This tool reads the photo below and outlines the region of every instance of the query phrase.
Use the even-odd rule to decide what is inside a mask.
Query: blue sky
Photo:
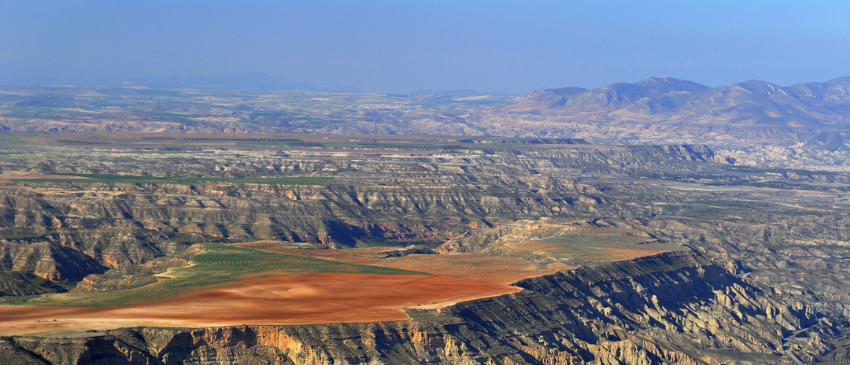
[[[757,78],[781,85],[832,79],[850,74],[850,1],[320,1],[0,1],[0,78],[13,79],[21,75],[60,75],[77,72],[79,77],[93,77],[100,73],[117,75],[142,74],[159,75],[258,72],[282,76],[327,87],[352,87],[375,92],[462,89],[517,93],[543,88],[570,86],[599,87],[617,81],[633,82],[651,76],[672,76],[714,86]]]

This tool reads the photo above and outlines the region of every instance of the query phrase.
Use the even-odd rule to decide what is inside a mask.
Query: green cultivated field
[[[168,298],[195,291],[203,287],[237,281],[249,275],[256,274],[262,277],[264,272],[268,276],[285,276],[312,273],[402,274],[425,275],[428,273],[365,265],[350,264],[300,256],[278,254],[218,244],[203,244],[205,251],[192,257],[192,266],[178,269],[157,283],[137,288],[104,292],[85,292],[54,294],[42,296],[21,304],[28,305],[79,306],[113,307],[126,305],[136,302]]]
[[[81,183],[123,183],[136,184],[145,183],[168,184],[178,184],[195,185],[209,183],[239,183],[262,184],[303,185],[325,185],[333,179],[333,177],[288,177],[266,178],[231,178],[197,177],[166,178],[142,176],[120,175],[81,174],[65,173],[54,173],[50,175],[68,176],[68,178],[57,178],[19,179],[11,178],[10,181],[21,183],[64,183],[68,182]]]

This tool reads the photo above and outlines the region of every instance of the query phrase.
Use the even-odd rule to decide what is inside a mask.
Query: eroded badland
[[[594,90],[570,89],[543,90],[518,98],[302,93],[251,93],[137,89],[53,89],[1,90],[0,125],[0,359],[9,364],[393,363],[594,364],[737,364],[845,362],[850,355],[850,254],[850,200],[845,118],[850,118],[847,79],[784,88],[752,82],[711,89],[681,80],[658,78]]]

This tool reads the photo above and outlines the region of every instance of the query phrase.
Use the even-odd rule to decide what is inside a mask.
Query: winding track
[[[803,328],[796,331],[791,334],[783,339],[782,345],[783,349],[790,358],[798,365],[805,365],[788,347],[788,341],[793,338],[800,334],[812,329],[823,322],[824,318],[821,318],[814,324],[808,327]]]

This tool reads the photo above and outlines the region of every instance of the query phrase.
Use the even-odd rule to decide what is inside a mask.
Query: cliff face
[[[506,339],[511,345],[540,362],[569,364],[590,361],[607,364],[630,363],[634,364],[665,363],[694,364],[742,361],[766,362],[783,360],[776,355],[781,347],[781,334],[813,321],[803,308],[788,307],[766,299],[761,292],[704,259],[684,253],[669,253],[656,256],[521,281],[517,284],[526,290],[516,294],[460,304],[449,312],[466,319],[484,331]]]
[[[0,297],[5,296],[24,296],[55,292],[60,292],[66,289],[57,284],[31,273],[9,272],[0,272]]]
[[[400,322],[336,324],[295,326],[248,326],[196,329],[131,328],[77,338],[6,337],[0,341],[0,359],[17,359],[21,363],[84,364],[109,363],[157,364],[251,364],[272,363],[295,364],[404,364],[479,364],[649,364],[792,363],[782,352],[782,338],[795,330],[817,322],[804,305],[788,306],[767,298],[755,288],[705,259],[688,253],[668,253],[652,257],[566,272],[518,282],[525,290],[519,293],[458,304],[425,319]]]

